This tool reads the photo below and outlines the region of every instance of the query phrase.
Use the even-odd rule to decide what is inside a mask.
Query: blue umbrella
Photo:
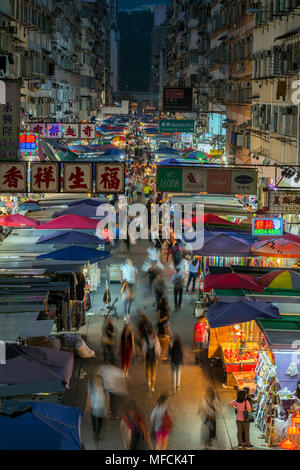
[[[106,240],[101,239],[96,236],[80,232],[74,231],[64,231],[51,234],[45,235],[39,238],[36,244],[64,244],[73,245],[77,244],[100,245],[98,244],[104,245]]]
[[[109,257],[110,253],[106,251],[101,251],[80,246],[73,245],[50,253],[40,255],[35,259],[51,259],[71,261],[82,261],[92,263],[92,264],[103,260]]]

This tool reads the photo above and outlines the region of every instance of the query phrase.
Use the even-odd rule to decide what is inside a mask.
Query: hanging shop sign
[[[159,120],[159,132],[162,133],[174,133],[172,132],[192,133],[194,132],[195,122],[194,120],[181,120],[177,119],[173,120],[169,119],[171,120]]]
[[[269,191],[269,213],[274,215],[291,214],[300,214],[300,191],[296,190],[295,191],[291,190],[279,190],[277,191]]]
[[[93,180],[92,177],[92,163],[83,163],[79,164],[73,163],[65,163],[64,166],[64,192],[69,192],[74,193],[78,192],[80,193],[85,192],[92,193]]]
[[[30,180],[30,192],[35,193],[55,193],[59,192],[59,168],[58,163],[31,163]]]
[[[27,181],[30,183],[29,192],[38,193],[77,193],[124,194],[125,188],[125,166],[121,163],[114,163],[110,164],[98,163],[82,163],[66,162],[62,163],[54,162],[16,162],[0,162],[0,193],[27,193]],[[94,187],[93,175],[96,175]]]
[[[184,112],[188,112],[192,111],[193,105],[193,88],[183,87],[185,88],[164,88],[163,99],[163,111],[170,111],[177,112],[175,111]]]
[[[210,155],[213,156],[222,156],[223,154],[223,150],[221,149],[211,149],[210,151]]]
[[[258,236],[273,236],[271,235],[281,236],[283,233],[283,219],[279,218],[254,218],[252,224],[252,234]]]
[[[86,123],[30,123],[30,130],[38,134],[40,138],[59,139],[96,139],[96,124]]]
[[[2,163],[1,161],[0,166],[0,193],[11,193],[26,192],[27,188],[27,162],[8,162]]]
[[[168,167],[158,166],[156,175],[157,191],[162,192],[195,193],[204,192],[210,194],[236,194],[255,195],[257,191],[257,171],[253,169],[221,169],[186,166],[182,167]]]
[[[4,80],[6,93],[6,104],[0,104],[0,160],[5,161],[15,161],[19,160],[19,140],[20,118],[20,82],[17,80]]]
[[[96,163],[96,192],[101,194],[105,194],[118,193],[123,194],[125,189],[124,168],[122,164],[112,163],[114,164],[108,164]]]
[[[33,156],[38,156],[39,154],[39,137],[37,133],[25,132],[24,133],[20,133],[20,140],[19,138],[20,146],[20,156],[26,156],[24,157]]]

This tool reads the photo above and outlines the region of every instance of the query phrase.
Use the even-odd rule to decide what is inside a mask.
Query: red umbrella
[[[204,291],[209,291],[212,289],[245,289],[257,292],[261,292],[265,289],[257,283],[251,275],[230,273],[226,274],[217,274],[215,275],[211,274],[206,276],[204,282]]]
[[[89,219],[91,218],[71,214],[70,215],[66,215],[58,217],[48,222],[42,224],[37,228],[42,229],[96,229],[99,222],[99,220]]]
[[[33,227],[35,228],[39,226],[39,221],[36,220],[19,214],[14,214],[12,215],[4,216],[0,216],[0,225],[3,226],[20,228],[25,227]]]

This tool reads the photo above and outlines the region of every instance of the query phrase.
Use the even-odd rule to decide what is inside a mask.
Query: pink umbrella
[[[39,221],[36,220],[19,214],[13,214],[15,215],[1,216],[0,217],[0,225],[3,226],[20,228],[25,227],[35,227],[35,228],[39,226]]]
[[[42,224],[37,228],[41,229],[81,229],[96,229],[99,222],[98,220],[91,219],[87,217],[70,214],[71,215],[67,215],[61,216],[50,221]]]

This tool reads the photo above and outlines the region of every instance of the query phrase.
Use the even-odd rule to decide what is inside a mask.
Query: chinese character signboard
[[[290,190],[280,190],[276,191],[269,191],[269,212],[274,215],[289,214],[300,214],[300,191],[294,190],[296,191]]]
[[[115,163],[111,164],[99,163],[96,166],[96,193],[104,194],[107,193],[109,194],[114,193],[124,193],[124,185],[125,181],[124,174],[124,168],[123,164],[119,164]]]
[[[33,132],[38,133],[40,138],[63,139],[96,139],[96,124],[84,123],[86,124],[72,123],[31,123],[29,128]]]
[[[26,192],[27,188],[27,174],[26,170],[27,166],[26,162],[19,163],[21,162],[13,163],[0,163],[0,193],[11,193]]]
[[[283,233],[283,220],[280,218],[269,218],[261,219],[255,218],[253,219],[252,228],[252,234],[258,236],[281,236]]]
[[[14,161],[19,160],[19,147],[20,107],[20,82],[16,80],[5,80],[6,92],[6,104],[0,104],[0,160],[5,161],[9,160]]]
[[[42,193],[55,193],[59,192],[59,178],[58,163],[31,163],[30,182],[30,192],[35,193],[35,192]]]
[[[163,111],[175,111],[188,112],[192,111],[193,89],[191,88],[164,88],[163,101]]]
[[[162,133],[171,133],[175,132],[184,133],[193,133],[194,131],[194,127],[195,121],[193,120],[181,120],[177,119],[179,120],[160,120],[159,123],[159,131]]]
[[[93,193],[92,167],[92,163],[82,163],[78,164],[74,163],[64,163],[64,192],[79,193]]]
[[[177,167],[163,167],[159,166],[157,169],[157,191],[167,192],[190,193],[195,193],[204,192],[210,194],[241,194],[256,195],[257,191],[257,172],[253,169],[217,169],[191,166]]]
[[[30,156],[36,156],[36,158],[39,154],[39,143],[38,134],[27,132],[23,132],[25,133],[20,133],[20,155],[25,157]]]

